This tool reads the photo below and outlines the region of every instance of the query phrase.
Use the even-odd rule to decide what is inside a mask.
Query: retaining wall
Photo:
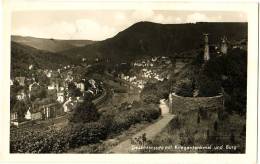
[[[170,112],[173,113],[188,112],[192,110],[196,110],[200,108],[209,109],[223,109],[224,102],[223,95],[220,95],[212,97],[185,97],[179,96],[174,93],[173,93],[169,95],[169,102]]]
[[[99,106],[100,105],[105,101],[107,97],[107,93],[105,88],[103,88],[103,90],[102,95],[93,100],[92,99],[92,103],[96,106]]]

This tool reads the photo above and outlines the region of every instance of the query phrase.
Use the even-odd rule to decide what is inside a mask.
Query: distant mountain
[[[247,23],[207,23],[185,24],[160,24],[149,22],[140,22],[131,26],[123,31],[118,33],[115,37],[111,38],[88,45],[63,51],[62,53],[67,56],[73,56],[76,58],[80,58],[84,57],[90,60],[97,58],[95,57],[104,58],[109,58],[115,61],[126,60],[144,55],[155,56],[174,56],[179,53],[196,49],[201,48],[203,44],[203,34],[208,32],[210,43],[216,44],[220,44],[222,36],[226,36],[229,41],[235,41],[245,39],[247,39]]]
[[[28,72],[30,64],[31,65],[33,65],[35,69],[40,68],[52,69],[56,69],[60,67],[62,65],[69,64],[73,64],[73,58],[69,58],[68,56],[63,56],[65,55],[40,50],[24,45],[15,42],[11,42],[11,77],[22,76],[26,76]]]
[[[112,38],[96,42],[91,41],[71,40],[40,39],[38,38],[28,37],[12,36],[11,51],[12,55],[11,59],[12,63],[12,71],[15,73],[27,69],[30,64],[35,64],[42,68],[55,68],[60,65],[79,63],[83,57],[87,59],[87,61],[94,61],[97,57],[103,59],[111,59],[112,63],[126,61],[143,56],[168,56],[172,57],[189,55],[191,56],[196,54],[194,50],[203,48],[204,41],[203,34],[208,32],[210,44],[220,44],[222,36],[226,36],[229,42],[238,42],[242,40],[247,40],[247,23],[207,23],[185,24],[160,24],[149,22],[139,22],[120,32]]]
[[[19,43],[25,45],[41,50],[45,50],[51,52],[55,52],[64,51],[72,48],[81,47],[94,43],[94,41],[88,40],[65,40],[53,39],[49,39],[30,37],[26,37],[14,35],[15,36],[11,36],[11,41]]]

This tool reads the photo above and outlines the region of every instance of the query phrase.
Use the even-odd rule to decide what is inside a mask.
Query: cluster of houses
[[[169,74],[165,73],[167,74],[164,73],[165,69],[163,68],[169,68],[172,66],[171,62],[169,58],[164,56],[160,56],[162,57],[153,57],[137,60],[130,65],[132,65],[132,69],[131,72],[134,72],[134,75],[126,75],[122,73],[118,76],[122,79],[127,81],[131,83],[135,86],[141,89],[143,89],[148,80],[162,81],[166,78],[167,79],[169,79]]]
[[[15,95],[14,99],[16,100],[11,110],[11,124],[16,125],[20,124],[21,122],[33,120],[44,120],[57,117],[63,115],[67,112],[71,112],[78,104],[84,101],[84,96],[89,95],[95,97],[101,93],[102,91],[101,83],[96,81],[93,79],[87,79],[78,73],[73,71],[74,66],[68,65],[56,70],[37,70],[37,72],[45,76],[48,83],[44,81],[41,81],[32,75],[32,77],[16,77],[11,80],[10,85],[11,89],[16,84],[21,88]],[[71,96],[69,90],[69,84],[75,85],[75,88],[79,90],[81,96],[75,97]],[[43,97],[35,97],[32,99],[35,94],[33,94],[41,91],[42,90],[47,94]],[[33,70],[33,65],[29,65],[29,71]],[[21,116],[21,107],[23,110],[22,119]]]

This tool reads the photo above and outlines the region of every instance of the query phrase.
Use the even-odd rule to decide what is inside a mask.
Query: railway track
[[[103,94],[102,92],[101,96],[98,97],[93,100],[92,101],[93,104],[97,107],[101,105],[102,105],[102,103],[106,100],[108,96],[107,89],[103,87],[102,91],[103,89]]]

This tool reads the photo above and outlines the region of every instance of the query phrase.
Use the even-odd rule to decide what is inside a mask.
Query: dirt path
[[[160,102],[159,108],[161,109],[161,114],[164,115],[168,114],[169,113],[169,109],[167,101],[165,99],[161,99]]]
[[[131,150],[132,145],[131,142],[131,138],[135,138],[142,136],[145,132],[147,140],[150,140],[156,136],[157,134],[161,132],[163,128],[165,128],[170,121],[174,118],[174,115],[169,114],[165,114],[162,118],[162,119],[147,127],[134,135],[129,139],[126,140],[120,143],[116,146],[107,152],[105,153],[129,153],[133,152]]]

